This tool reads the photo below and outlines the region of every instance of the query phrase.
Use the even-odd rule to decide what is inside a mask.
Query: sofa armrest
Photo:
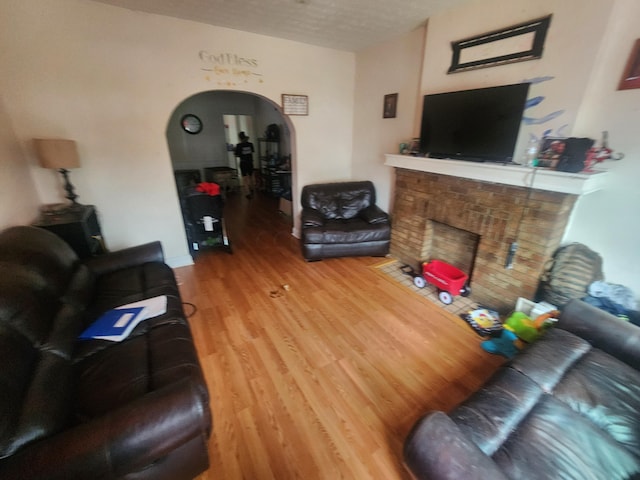
[[[319,227],[324,225],[325,219],[321,212],[317,210],[309,208],[303,208],[301,212],[301,222],[302,228],[307,227]]]
[[[466,479],[471,480],[507,480],[498,466],[471,441],[464,436],[456,424],[444,412],[431,412],[418,421],[409,434],[404,445],[404,461],[416,479],[421,480],[433,479],[452,480]]]
[[[203,404],[196,387],[192,382],[184,381],[151,393],[119,409],[34,444],[0,462],[0,477],[7,480],[33,478],[56,480],[71,479],[119,478],[147,467],[196,437],[202,437],[205,450],[210,420],[208,406]]]
[[[359,216],[370,224],[388,223],[389,217],[387,213],[382,210],[381,208],[376,205],[371,205],[364,209],[359,212]]]
[[[164,256],[161,244],[158,240],[157,241],[135,246],[93,257],[85,260],[85,264],[89,267],[92,272],[98,275],[110,273],[114,271],[139,265],[150,262],[164,262]]]
[[[593,346],[621,360],[637,370],[640,370],[640,327],[618,318],[607,312],[578,299],[573,299],[562,310],[557,327],[566,330],[586,340]]]

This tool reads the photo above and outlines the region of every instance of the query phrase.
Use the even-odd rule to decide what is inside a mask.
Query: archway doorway
[[[239,171],[239,161],[234,152],[240,131],[246,133],[254,145],[254,165],[255,185],[258,190],[252,202],[267,202],[277,208],[288,205],[286,214],[291,215],[291,178],[293,174],[291,125],[289,119],[283,115],[279,106],[270,100],[253,93],[215,90],[203,92],[190,96],[177,105],[169,120],[166,135],[190,251],[193,256],[203,246],[193,233],[205,223],[199,219],[191,219],[185,205],[185,192],[202,182],[215,183],[220,186],[220,195],[225,204],[230,204],[241,195],[243,199],[243,179]],[[205,246],[220,246],[218,237],[205,238]]]

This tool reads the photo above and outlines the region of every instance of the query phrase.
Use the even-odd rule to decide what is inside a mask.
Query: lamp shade
[[[67,169],[80,167],[80,162],[75,141],[63,139],[34,139],[35,148],[39,159],[40,164],[43,168],[56,169]]]

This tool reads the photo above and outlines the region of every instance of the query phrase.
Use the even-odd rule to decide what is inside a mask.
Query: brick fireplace
[[[536,173],[523,167],[470,165],[470,173],[459,171],[459,161],[436,160],[433,169],[428,166],[433,160],[416,158],[411,160],[388,155],[386,164],[396,166],[395,196],[393,210],[391,254],[402,262],[418,268],[423,261],[436,258],[449,262],[471,275],[471,297],[475,302],[492,307],[504,313],[512,309],[518,297],[533,298],[545,263],[560,244],[574,205],[580,194],[587,193],[591,187],[573,186],[548,187],[548,178],[540,178],[534,183]],[[590,181],[584,174],[561,174],[561,179],[551,178],[552,182]],[[517,242],[518,248],[513,260],[513,268],[505,268],[511,242]],[[513,175],[514,180],[498,180],[499,167],[511,169],[505,172]],[[479,176],[478,169],[487,170]],[[552,188],[564,191],[552,191],[547,188]],[[545,188],[535,188],[539,184]]]

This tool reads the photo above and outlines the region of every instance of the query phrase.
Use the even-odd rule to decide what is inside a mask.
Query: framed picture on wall
[[[283,113],[289,115],[300,115],[304,116],[309,115],[309,100],[307,95],[282,94],[282,103]]]
[[[450,43],[453,51],[451,65],[447,73],[456,73],[480,68],[484,68],[511,63],[538,59],[542,57],[545,38],[553,15],[548,16],[479,35]]]
[[[393,94],[388,94],[384,96],[383,113],[383,118],[395,118],[396,116],[397,105],[398,97],[398,92]]]
[[[637,39],[634,44],[618,87],[618,90],[620,90],[640,88],[640,39]]]

